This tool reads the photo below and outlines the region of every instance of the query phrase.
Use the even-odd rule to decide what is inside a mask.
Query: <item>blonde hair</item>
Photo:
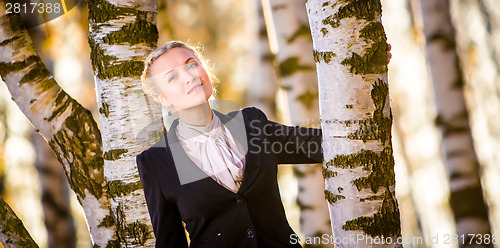
[[[144,61],[144,68],[143,72],[141,76],[142,87],[144,92],[149,95],[154,96],[158,95],[157,89],[154,82],[151,78],[151,68],[156,59],[165,54],[169,51],[174,48],[184,48],[192,52],[195,57],[201,62],[207,73],[213,86],[212,95],[216,94],[215,84],[219,82],[213,73],[212,68],[208,67],[208,61],[204,59],[201,53],[203,47],[199,44],[194,45],[190,45],[189,42],[185,43],[180,41],[169,41],[160,47],[152,51]]]

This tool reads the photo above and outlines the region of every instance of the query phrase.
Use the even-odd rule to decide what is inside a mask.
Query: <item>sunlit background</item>
[[[425,244],[412,247],[439,247],[430,243],[431,236],[454,233],[455,226],[449,204],[449,185],[440,148],[440,134],[435,123],[436,109],[424,51],[425,41],[422,31],[422,22],[418,9],[418,0],[382,0],[383,12],[383,23],[389,42],[392,46],[392,59],[389,65],[390,98],[394,118],[392,135],[396,165],[396,189],[402,220],[403,235],[409,237],[424,237]],[[237,102],[242,107],[254,105],[256,96],[255,81],[261,79],[254,69],[256,61],[264,55],[255,52],[255,47],[262,33],[262,17],[252,0],[161,0],[159,4],[157,21],[160,35],[159,45],[171,39],[200,43],[204,46],[203,55],[207,58],[220,82],[216,98]],[[496,0],[484,0],[472,1],[452,1],[452,14],[457,34],[457,47],[465,81],[464,91],[468,108],[475,148],[481,168],[481,181],[488,206],[493,233],[498,235],[500,219],[498,191],[500,180],[500,2]],[[59,189],[64,198],[55,200],[68,205],[73,217],[69,222],[75,229],[77,247],[92,247],[82,210],[72,191],[68,188],[64,172],[45,142],[39,136],[11,99],[7,88],[2,82],[0,89],[0,193],[22,220],[32,236],[41,247],[48,247],[47,229],[43,221],[47,218],[42,207],[42,189],[58,181]],[[59,18],[29,30],[38,53],[57,81],[71,96],[91,111],[98,121],[93,75],[89,60],[87,6],[82,0],[78,6]],[[280,165],[279,174],[280,188],[288,219],[293,229],[301,236],[299,216],[300,210],[296,202],[297,192],[297,181],[290,165]],[[273,92],[276,100],[267,114],[274,120],[287,124],[287,118],[280,110],[284,101],[279,97],[280,92],[274,84],[268,88],[258,88],[263,95]]]

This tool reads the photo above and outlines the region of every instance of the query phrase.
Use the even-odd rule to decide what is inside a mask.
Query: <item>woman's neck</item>
[[[213,119],[213,115],[212,110],[208,102],[204,103],[188,109],[185,109],[178,111],[179,117],[180,119],[183,123],[195,126],[205,126],[209,124]]]

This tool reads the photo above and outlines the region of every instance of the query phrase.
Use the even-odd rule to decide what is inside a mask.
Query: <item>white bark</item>
[[[109,203],[103,190],[106,184],[102,176],[102,162],[100,142],[95,140],[100,139],[99,131],[89,112],[83,108],[60,88],[40,61],[36,54],[26,30],[21,28],[19,16],[6,16],[3,0],[0,6],[0,35],[1,33],[0,60],[2,77],[10,91],[12,98],[37,130],[51,146],[66,170],[70,183],[85,211],[92,236],[98,245],[104,246],[112,238],[114,231],[113,227],[99,225],[109,211]]]
[[[269,13],[266,17],[269,26],[268,31],[274,33],[276,45],[276,56],[279,66],[279,74],[281,78],[281,90],[285,93],[286,101],[281,102],[283,112],[282,116],[287,117],[284,122],[293,125],[304,125],[312,127],[319,127],[319,110],[317,93],[318,89],[314,61],[312,54],[312,42],[305,5],[299,1],[273,0],[264,0],[265,13]],[[328,207],[324,199],[323,191],[325,187],[322,177],[321,165],[294,165],[294,170],[297,177],[298,189],[297,201],[300,208],[301,230],[305,237],[321,236],[323,234],[331,234]]]
[[[499,2],[487,0],[481,1],[460,0],[451,2],[452,20],[456,29],[457,41],[457,49],[465,80],[465,96],[469,112],[470,124],[478,159],[484,176],[481,180],[483,184],[490,212],[490,222],[493,235],[500,236],[500,198],[495,197],[500,186],[500,153],[500,129],[498,125],[500,121],[500,99],[497,94],[500,90],[500,70],[498,38],[500,34],[500,30],[498,18]]]
[[[117,225],[117,238],[121,246],[134,247],[154,247],[154,238],[147,208],[135,162],[135,156],[161,139],[162,121],[160,105],[143,94],[139,77],[142,72],[142,61],[156,45],[157,38],[151,33],[156,31],[155,21],[156,15],[156,1],[135,1],[119,0],[103,3],[116,9],[112,12],[107,12],[100,6],[94,6],[89,2],[90,35],[89,39],[92,51],[91,57],[94,69],[102,135],[104,158],[104,174],[109,183],[111,192],[111,202],[113,213],[112,219]],[[123,28],[130,25],[135,26],[141,31],[137,33],[132,33]],[[133,9],[116,7],[118,6],[134,6]]]
[[[479,166],[474,149],[472,137],[470,132],[468,115],[463,94],[463,86],[462,73],[458,65],[459,61],[455,49],[455,32],[451,22],[449,4],[448,0],[421,0],[423,27],[426,43],[426,49],[430,73],[432,79],[437,110],[437,124],[440,128],[442,136],[441,146],[450,182],[450,204],[455,216],[458,235],[469,237],[460,242],[461,248],[477,241],[471,239],[469,234],[490,234],[487,212],[487,208],[483,199],[479,176]],[[464,202],[464,198],[470,201]]]
[[[382,2],[384,13],[383,22],[388,38],[388,42],[392,45],[392,58],[389,64],[389,84],[391,92],[391,106],[394,117],[393,134],[396,174],[396,191],[401,212],[402,236],[407,237],[423,237],[422,244],[411,244],[415,247],[445,247],[445,244],[431,244],[431,238],[437,235],[441,236],[454,232],[454,220],[448,203],[449,195],[449,187],[443,162],[440,154],[438,130],[434,123],[435,111],[433,103],[430,99],[432,90],[426,68],[425,56],[420,43],[423,36],[421,32],[420,22],[413,20],[414,16],[410,8],[412,0],[387,0]]]
[[[394,190],[394,166],[390,132],[392,120],[386,74],[386,48],[385,35],[380,21],[381,7],[379,1],[318,1],[310,0],[306,2],[313,39],[314,51],[318,76],[321,122],[323,133],[323,148],[325,163],[325,169],[330,175],[326,179],[326,189],[325,194],[330,203],[330,210],[333,232],[336,237],[347,237],[360,234],[375,237],[392,237],[394,241],[401,235],[400,230],[399,213]],[[397,244],[351,243],[337,245],[339,247],[401,247]]]
[[[278,80],[274,64],[274,55],[271,51],[268,39],[268,31],[266,30],[261,1],[247,1],[246,16],[246,22],[245,23],[248,34],[245,36],[253,40],[249,43],[251,45],[248,58],[249,64],[251,78],[247,87],[246,98],[248,105],[254,106],[260,109],[272,120],[276,120],[275,102],[275,98],[278,86]]]

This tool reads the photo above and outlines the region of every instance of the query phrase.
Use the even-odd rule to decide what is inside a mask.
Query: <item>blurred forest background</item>
[[[447,100],[435,94],[429,61],[426,56],[426,42],[422,9],[420,0],[382,0],[382,18],[388,41],[392,46],[392,57],[389,67],[389,84],[393,121],[393,138],[396,173],[396,191],[401,213],[403,235],[409,237],[423,237],[425,243],[413,247],[457,247],[431,244],[432,236],[455,233],[456,226],[450,204],[450,185],[443,156],[436,99]],[[284,85],[288,66],[298,61],[282,59],[278,34],[280,29],[273,12],[272,1],[238,0],[159,0],[157,20],[160,44],[172,39],[203,44],[205,58],[209,59],[220,82],[215,98],[237,102],[241,107],[256,106],[264,110],[270,119],[286,124],[315,125],[314,121],[299,123],[290,113],[296,109],[287,98]],[[82,209],[69,187],[63,170],[47,143],[35,132],[33,127],[12,100],[6,86],[2,83],[0,89],[0,194],[17,214],[40,247],[92,247]],[[451,19],[456,32],[450,44],[456,46],[466,108],[479,168],[482,191],[488,207],[489,219],[493,234],[500,238],[500,136],[500,0],[455,0],[450,3]],[[80,1],[76,7],[57,19],[29,29],[29,33],[41,58],[59,84],[75,99],[99,119],[88,37],[89,28],[86,2]],[[308,232],[303,226],[306,218],[316,222],[313,216],[300,218],[303,202],[297,201],[301,177],[308,169],[282,164],[279,169],[280,188],[289,221],[293,229],[301,236]],[[296,98],[317,107],[317,88],[311,87]],[[305,25],[305,30],[296,38],[311,42],[310,32]],[[464,199],[458,204],[466,204],[471,199]],[[307,118],[318,121],[320,115]],[[313,62],[309,71],[315,75]]]

